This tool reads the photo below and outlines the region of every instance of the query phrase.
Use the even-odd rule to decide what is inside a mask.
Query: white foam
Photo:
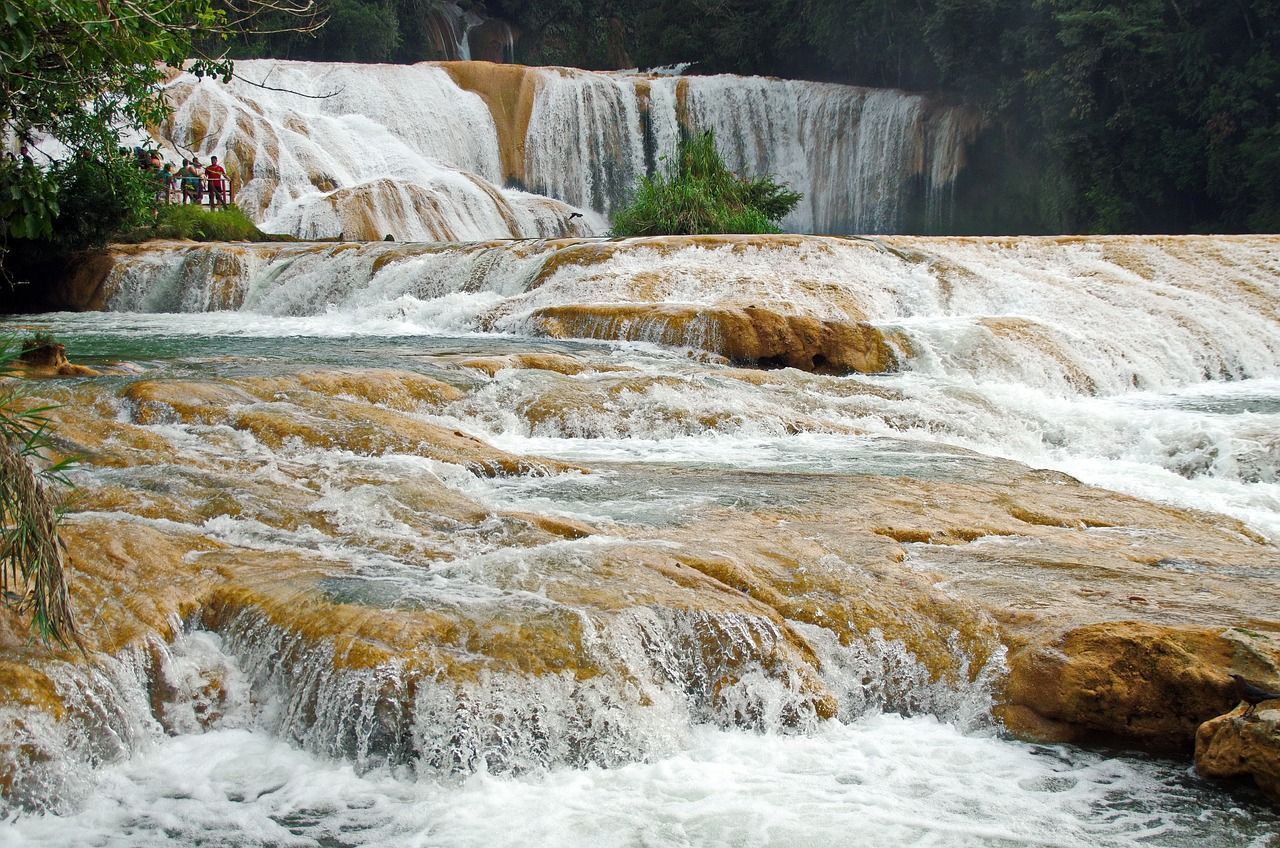
[[[513,605],[524,613],[562,618],[602,676],[492,674],[452,687],[392,661],[370,669],[336,670],[330,655],[248,615],[212,633],[152,646],[171,701],[152,717],[148,652],[107,659],[89,672],[55,675],[87,725],[58,725],[5,712],[5,730],[49,756],[18,784],[24,802],[52,793],[67,816],[25,815],[2,823],[0,836],[19,844],[571,844],[1137,845],[1267,845],[1277,822],[1240,810],[1175,767],[1005,742],[983,728],[998,662],[977,671],[978,687],[939,684],[900,648],[871,634],[840,647],[823,630],[790,624],[820,655],[823,681],[839,700],[840,722],[817,722],[811,695],[788,668],[746,663],[715,698],[708,690],[727,660],[688,648],[711,630],[735,653],[779,647],[776,622],[644,607],[597,618],[554,601],[546,581],[577,578],[615,539],[611,523],[661,525],[703,508],[751,508],[790,495],[783,485],[740,486],[730,475],[755,471],[977,477],[999,456],[1057,469],[1124,492],[1231,514],[1280,539],[1280,344],[1274,315],[1257,308],[1253,293],[1277,287],[1266,243],[1222,239],[1234,266],[1151,242],[1125,243],[1156,271],[1142,279],[1107,259],[1105,246],[1028,243],[1012,249],[941,241],[931,263],[906,263],[889,253],[837,244],[778,254],[696,248],[562,268],[539,288],[528,289],[547,248],[474,246],[374,261],[391,247],[369,246],[249,262],[233,287],[253,308],[177,315],[117,313],[40,318],[70,344],[172,345],[177,362],[149,362],[159,377],[238,368],[272,373],[293,349],[329,362],[380,361],[417,368],[402,339],[465,333],[476,351],[494,344],[477,326],[524,330],[527,312],[543,304],[632,298],[637,275],[656,262],[662,272],[646,285],[660,303],[760,296],[790,312],[836,318],[852,306],[913,340],[903,373],[837,378],[783,370],[752,380],[729,368],[640,344],[535,343],[600,367],[571,375],[533,369],[452,372],[473,389],[459,400],[418,413],[508,449],[601,465],[599,474],[487,480],[453,464],[411,456],[364,456],[291,442],[274,449],[233,428],[158,420],[149,430],[207,467],[252,461],[274,485],[304,482],[315,526],[274,527],[252,511],[164,529],[203,534],[250,550],[297,552],[341,563],[319,588],[364,603],[482,614]],[[198,291],[157,260],[119,291],[132,308],[209,309],[219,293],[208,270],[192,270]],[[479,508],[467,531],[406,519],[398,479],[453,487]],[[600,535],[526,547],[503,541],[502,510],[525,509],[600,522]],[[85,468],[78,479],[146,487],[167,469]],[[879,716],[880,708],[946,720]],[[321,349],[290,337],[323,336]]]
[[[103,770],[84,810],[65,817],[26,815],[0,825],[7,844],[17,846],[99,845],[113,848],[205,845],[338,846],[621,846],[944,846],[1054,846],[1058,848],[1116,848],[1151,844],[1211,848],[1267,845],[1277,821],[1263,812],[1251,816],[1172,766],[998,740],[988,733],[966,735],[933,719],[875,715],[850,724],[828,724],[809,737],[784,737],[703,728],[692,731],[688,746],[677,753],[617,768],[555,769],[518,778],[477,774],[458,780],[418,780],[382,769],[358,775],[350,765],[305,753],[261,732],[229,729],[165,739],[143,755]]]

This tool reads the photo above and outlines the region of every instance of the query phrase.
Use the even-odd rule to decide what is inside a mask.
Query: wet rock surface
[[[900,646],[925,675],[872,694],[892,709],[919,710],[911,687],[932,681],[961,688],[1008,665],[1008,679],[997,690],[997,712],[1011,731],[1034,738],[1110,743],[1161,751],[1189,750],[1198,725],[1232,706],[1229,670],[1275,670],[1280,593],[1267,566],[1276,550],[1235,522],[1093,490],[1067,477],[988,460],[952,480],[681,471],[689,486],[771,491],[769,509],[702,507],[667,525],[590,521],[491,506],[468,498],[432,464],[410,477],[378,466],[410,461],[451,464],[481,474],[593,475],[591,468],[507,453],[430,420],[468,402],[506,367],[545,368],[557,380],[635,380],[623,371],[593,369],[563,357],[460,361],[481,383],[447,382],[409,372],[356,368],[207,381],[136,378],[80,386],[50,397],[68,404],[54,412],[64,449],[109,472],[85,478],[66,528],[76,601],[91,649],[113,655],[175,634],[175,622],[196,620],[214,632],[229,632],[246,622],[291,636],[294,652],[324,651],[335,671],[395,667],[410,682],[427,673],[459,685],[493,673],[622,681],[638,673],[635,661],[595,646],[602,633],[647,633],[683,659],[657,676],[677,675],[698,710],[726,721],[752,723],[751,709],[730,694],[743,675],[765,674],[791,694],[794,723],[856,710],[866,696],[831,688],[832,650],[868,650],[869,641]],[[371,526],[326,503],[329,488],[378,503]],[[481,593],[464,604],[411,586],[443,578]],[[9,631],[7,656],[34,660],[42,653]],[[41,685],[10,688],[9,701],[39,706]]]
[[[704,724],[791,733],[883,709],[971,726],[994,716],[1019,737],[1190,754],[1198,727],[1235,704],[1229,673],[1276,679],[1280,562],[1265,508],[1240,493],[1275,474],[1273,400],[1262,377],[1280,346],[1271,323],[1275,237],[1102,240],[865,240],[786,237],[412,244],[164,245],[125,250],[101,288],[125,315],[99,316],[137,363],[92,362],[102,375],[32,381],[24,405],[49,406],[58,453],[81,458],[65,529],[75,602],[97,665],[32,644],[7,612],[0,627],[0,716],[11,730],[0,781],[52,756],[23,727],[92,728],[94,763],[125,755],[149,731],[196,732],[271,701],[270,732],[329,757],[450,772],[632,763],[656,755],[675,729]],[[1108,463],[1151,476],[1106,478],[1154,499],[1173,487],[1219,514],[1121,494],[1006,458],[1073,470]],[[104,691],[137,693],[142,701],[115,708],[98,696]],[[215,311],[173,320],[147,310]],[[1210,374],[1213,391],[1179,392]],[[1033,299],[1052,320],[1020,314]],[[168,334],[176,322],[199,324],[198,332]],[[1143,344],[1111,343],[1121,327]],[[131,737],[125,715],[147,717]]]
[[[1207,721],[1199,727],[1196,735],[1195,758],[1196,770],[1203,776],[1213,778],[1249,778],[1275,803],[1280,804],[1280,700],[1258,704],[1256,710],[1247,715],[1243,705],[1229,713]]]
[[[583,338],[626,341],[653,341],[668,346],[701,349],[723,356],[735,364],[768,368],[790,367],[818,373],[879,373],[893,369],[897,359],[878,328],[862,323],[823,321],[805,316],[790,316],[752,305],[737,307],[655,306],[592,304],[548,307],[537,310],[530,319],[537,331],[553,338]]]

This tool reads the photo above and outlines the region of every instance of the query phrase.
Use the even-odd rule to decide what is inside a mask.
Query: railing
[[[188,185],[187,178],[175,176],[168,180],[166,184],[158,188],[156,194],[156,202],[168,205],[177,203],[186,204],[208,205],[210,209],[226,206],[234,202],[234,191],[229,179],[215,181],[199,177],[197,186]]]

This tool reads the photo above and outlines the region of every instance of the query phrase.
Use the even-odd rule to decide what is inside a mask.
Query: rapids
[[[802,431],[905,433],[1064,471],[1099,485],[1237,516],[1273,539],[1280,538],[1280,453],[1275,402],[1280,366],[1278,248],[1272,237],[1051,239],[800,239],[784,236],[600,241],[514,241],[458,245],[370,245],[153,246],[120,257],[97,293],[96,307],[124,313],[205,312],[210,332],[316,335],[547,334],[674,345],[752,362],[777,351],[734,348],[753,328],[706,317],[744,307],[821,321],[868,323],[886,338],[903,366],[877,380],[896,396],[829,399],[807,385],[787,386],[789,397],[779,404],[718,392],[680,399],[676,411],[647,388],[613,418],[612,408],[575,419],[582,436],[626,434],[628,415],[648,413],[653,431],[627,433],[637,438],[708,437],[699,420],[766,436],[787,433],[798,410],[817,415]],[[544,427],[492,422],[483,427],[487,438],[542,436]],[[745,402],[757,410],[749,417],[732,410]],[[149,321],[144,314],[103,321]]]
[[[6,319],[50,331],[99,375],[28,380],[29,404],[51,403],[58,450],[81,458],[65,527],[77,607],[95,663],[29,645],[13,620],[0,618],[0,842],[16,845],[635,845],[1276,846],[1280,817],[1248,790],[1232,797],[1173,759],[1073,746],[1110,741],[1182,756],[1201,714],[1230,710],[1222,664],[1280,662],[1280,315],[1280,242],[1274,237],[1052,239],[788,238],[537,240],[447,244],[150,245],[113,248],[111,266],[77,296],[102,310]],[[1093,702],[1072,700],[1136,663],[1153,669]],[[797,368],[775,358],[775,340],[813,347]],[[850,339],[876,341],[860,359],[835,349]]]

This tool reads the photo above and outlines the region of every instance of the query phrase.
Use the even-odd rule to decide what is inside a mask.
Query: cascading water
[[[963,161],[963,147],[972,132],[962,111],[930,104],[925,98],[893,91],[770,79],[721,76],[654,81],[654,102],[665,106],[661,113],[651,109],[658,137],[665,141],[676,134],[675,94],[658,96],[656,91],[684,86],[684,108],[688,124],[713,131],[730,168],[740,173],[773,175],[803,195],[801,205],[782,223],[785,231],[827,233],[884,233],[902,230],[906,214],[924,184],[924,194],[931,199],[953,182]],[[935,229],[948,225],[943,204],[927,210],[926,228]],[[669,141],[658,148],[665,153],[675,148]]]
[[[578,71],[547,71],[541,76],[525,143],[525,169],[530,188],[540,193],[563,199],[575,205],[608,214],[624,202],[645,172],[645,153],[640,110],[633,79]]]
[[[451,60],[469,60],[473,59],[470,40],[470,32],[484,20],[473,10],[465,10],[456,2],[433,4],[427,13],[428,30],[432,48],[436,55]]]
[[[443,241],[603,233],[613,212],[625,204],[639,179],[673,157],[682,128],[713,129],[731,166],[748,175],[772,174],[804,194],[804,201],[784,224],[801,232],[885,232],[910,227],[938,228],[947,226],[946,192],[958,173],[975,126],[971,113],[900,92],[760,78],[655,76],[461,63],[373,66],[259,60],[240,62],[231,84],[179,74],[167,88],[176,113],[158,132],[175,157],[222,155],[241,204],[264,228],[300,236]],[[587,217],[569,219],[576,206]]]
[[[111,309],[142,311],[237,309],[280,316],[338,314],[369,332],[536,332],[540,310],[563,304],[754,304],[819,320],[868,320],[904,350],[900,374],[890,379],[916,399],[899,409],[826,409],[845,428],[948,434],[954,444],[1062,469],[1100,484],[1238,515],[1274,537],[1280,530],[1273,515],[1280,450],[1268,417],[1224,418],[1211,410],[1217,405],[1250,407],[1250,391],[1266,393],[1280,368],[1275,306],[1280,294],[1272,269],[1275,248],[1267,240],[1150,240],[1115,238],[1095,242],[1028,240],[1006,246],[979,241],[891,239],[892,252],[869,242],[812,239],[798,245],[700,244],[658,240],[594,257],[571,243],[534,242],[443,248],[372,245],[342,248],[272,246],[157,251],[116,267]],[[631,319],[624,328],[595,316],[581,334],[662,342],[672,337],[668,321]],[[716,352],[722,343],[713,326],[694,319],[676,334],[677,343]],[[1189,488],[1168,492],[1166,473],[1195,482]],[[1216,256],[1223,249],[1238,258],[1228,270]]]
[[[579,231],[566,218],[572,210],[549,199],[503,189],[495,125],[483,100],[459,88],[445,70],[436,66],[360,66],[246,61],[238,65],[238,78],[229,85],[182,75],[171,83],[167,92],[177,108],[159,134],[181,153],[222,154],[233,177],[237,203],[267,228],[307,237],[381,238],[389,233],[399,240],[451,240],[557,234]]]
[[[97,666],[5,648],[0,785],[9,806],[0,833],[20,845],[847,844],[851,833],[876,845],[1268,845],[1280,821],[1260,803],[1227,797],[1177,764],[1010,740],[992,718],[1030,644],[1062,657],[1061,635],[1086,625],[1210,628],[1261,657],[1280,598],[1274,565],[1280,530],[1280,248],[1275,237],[1052,239],[844,239],[784,236],[603,241],[121,246],[99,293],[109,312],[28,316],[105,375],[34,382],[34,402],[55,402],[59,443],[83,456],[66,532]],[[759,342],[789,326],[804,334],[860,327],[892,353],[891,368],[870,374],[757,369],[735,328]],[[566,78],[564,96],[583,97],[583,81]]]

